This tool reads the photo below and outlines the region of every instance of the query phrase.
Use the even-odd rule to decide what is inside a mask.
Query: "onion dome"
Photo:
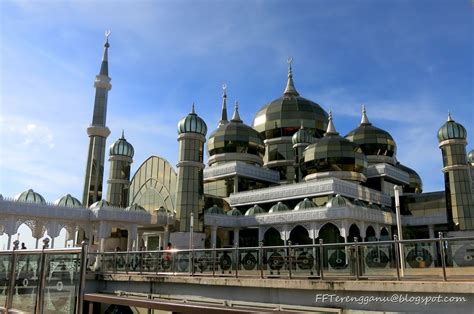
[[[92,209],[99,209],[105,207],[110,207],[112,206],[110,202],[109,202],[104,199],[102,199],[92,204],[89,208]]]
[[[327,202],[326,207],[327,208],[333,208],[346,207],[351,205],[350,201],[346,198],[342,196],[339,194],[337,194],[337,195],[333,197]]]
[[[160,206],[157,210],[156,208],[156,212],[159,213],[163,213],[167,214],[171,212],[163,206]],[[136,204],[131,205],[133,206],[137,206],[142,207],[140,206],[135,203]]]
[[[69,194],[66,195],[58,199],[54,202],[54,205],[60,206],[71,207],[82,207],[82,205],[80,201],[76,198],[72,196]]]
[[[330,111],[329,117],[329,121],[327,130],[323,137],[316,142],[308,146],[304,151],[302,171],[305,176],[313,173],[335,171],[349,171],[363,173],[365,168],[367,167],[367,161],[366,157],[362,152],[360,147],[345,138],[340,136],[335,129],[332,119],[332,115]]]
[[[35,192],[31,189],[28,190],[23,192],[14,197],[14,200],[19,202],[23,202],[41,204],[46,204],[46,202],[44,198],[39,193]]]
[[[399,163],[398,164],[397,162],[396,167],[402,170],[408,174],[409,176],[409,185],[403,187],[403,191],[407,193],[421,193],[423,189],[423,184],[421,178],[416,171],[410,168]]]
[[[132,145],[124,138],[124,133],[122,130],[122,136],[114,143],[110,146],[109,153],[110,156],[118,156],[116,155],[123,156],[133,158],[134,154],[134,149]]]
[[[365,207],[374,209],[378,210],[381,210],[381,207],[379,205],[372,203],[370,203]]]
[[[204,211],[206,215],[207,214],[225,214],[224,210],[216,205],[215,203],[213,206],[209,208]]]
[[[292,143],[293,145],[302,144],[308,144],[308,145],[313,142],[313,137],[310,131],[307,129],[302,125],[301,125],[300,129],[292,136]]]
[[[227,212],[227,215],[232,216],[242,216],[242,214],[238,209],[234,207],[235,208],[233,208]]]
[[[0,194],[0,200],[3,200],[3,196],[4,195]]]
[[[362,207],[366,207],[366,204],[362,201],[358,199],[356,199],[352,201],[353,205]]]
[[[132,205],[125,208],[125,211],[133,211],[146,212],[146,210],[145,208],[141,206],[136,203],[132,204]],[[161,207],[157,210],[159,211]],[[163,206],[163,208],[166,212],[166,208],[165,210]],[[109,204],[108,206],[110,206]]]
[[[468,163],[469,163],[474,166],[474,150],[471,150],[468,154]]]
[[[281,202],[278,202],[278,203],[274,205],[270,208],[269,213],[274,213],[278,212],[289,211],[290,209],[290,208]]]
[[[355,129],[348,133],[345,138],[358,145],[365,155],[373,155],[395,157],[396,153],[396,144],[392,136],[387,132],[372,125],[367,118],[365,106],[362,106],[362,117],[360,125]]]
[[[250,216],[252,215],[266,213],[264,209],[257,205],[254,205],[254,206],[250,208],[246,211],[245,216]]]
[[[446,123],[438,130],[438,138],[439,142],[452,139],[461,139],[465,140],[467,137],[467,132],[463,125],[462,125],[458,123],[453,120],[450,113],[448,113],[448,119]]]
[[[232,119],[227,123],[223,123],[214,131],[210,135],[207,146],[208,148],[209,156],[226,153],[242,153],[255,155],[261,158],[265,151],[265,149],[262,136],[255,130],[242,122],[238,110],[238,103],[236,102]]]
[[[191,113],[190,113],[185,117],[179,121],[177,128],[178,128],[178,134],[187,133],[195,133],[200,134],[204,136],[206,136],[207,132],[207,126],[203,119],[198,116],[195,112],[194,104],[193,104]]]
[[[276,138],[284,136],[292,136],[300,127],[301,122],[315,137],[322,137],[327,124],[327,113],[316,103],[300,96],[294,85],[291,63],[289,59],[288,78],[287,85],[285,90],[283,96],[272,101],[261,108],[257,113],[252,124],[253,128],[261,134],[267,139]]]
[[[295,211],[307,209],[314,208],[318,206],[312,201],[307,198],[306,198],[300,202],[296,205],[294,209]]]

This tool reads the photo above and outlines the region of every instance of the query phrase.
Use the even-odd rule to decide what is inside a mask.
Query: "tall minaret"
[[[207,126],[203,119],[196,114],[193,103],[192,111],[178,123],[179,160],[177,164],[178,170],[177,180],[176,211],[176,215],[179,222],[179,232],[190,232],[190,224],[191,212],[194,216],[193,226],[196,232],[202,231],[198,225],[198,216],[204,205],[203,192],[203,171],[204,167],[203,160],[203,156],[204,144],[206,140]]]
[[[108,38],[111,31],[106,31],[106,41],[104,45],[104,51],[100,71],[95,80],[94,85],[96,90],[92,123],[87,129],[87,133],[90,139],[86,168],[82,204],[88,206],[97,201],[102,199],[104,164],[105,155],[106,139],[109,135],[110,131],[106,125],[107,103],[108,92],[111,88],[111,79],[108,75],[108,51],[109,45]]]
[[[134,150],[133,146],[125,139],[123,130],[122,135],[115,143],[110,146],[109,155],[110,168],[109,171],[109,178],[107,182],[108,187],[106,200],[114,206],[124,208],[133,204],[129,204],[130,171],[132,162],[133,162]]]
[[[471,184],[470,172],[466,154],[467,136],[466,129],[460,124],[455,122],[448,113],[448,120],[438,131],[439,146],[442,151],[443,159],[443,169],[445,180],[445,187],[448,228],[451,231],[466,230],[474,230],[474,203]]]

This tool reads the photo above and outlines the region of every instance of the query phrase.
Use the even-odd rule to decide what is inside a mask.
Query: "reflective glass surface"
[[[392,137],[389,133],[370,124],[361,124],[359,127],[349,133],[345,137],[359,146],[364,154],[369,155],[380,155],[393,157],[396,153],[396,144]]]
[[[229,153],[246,153],[256,155],[262,157],[264,153],[263,137],[258,132],[241,122],[237,122],[231,121],[231,122],[221,126],[213,132],[210,136],[207,144],[209,155],[212,156],[216,154]]]

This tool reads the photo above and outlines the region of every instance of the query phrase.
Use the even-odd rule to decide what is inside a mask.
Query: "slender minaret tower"
[[[190,221],[191,213],[193,213],[194,219],[193,224],[195,232],[200,232],[201,226],[198,225],[198,215],[204,206],[203,191],[203,171],[204,167],[203,160],[203,156],[204,144],[206,140],[207,126],[205,122],[195,113],[194,104],[191,112],[185,118],[181,119],[178,125],[179,159],[177,164],[178,170],[177,180],[176,215],[179,222],[179,232],[190,232]]]
[[[448,227],[450,231],[474,230],[474,203],[471,186],[470,172],[466,154],[467,136],[466,129],[460,124],[455,122],[448,113],[448,120],[438,131],[439,146],[442,151],[443,159],[443,169],[445,180],[445,187]]]
[[[111,79],[108,75],[108,51],[109,45],[108,38],[111,32],[107,30],[103,57],[99,74],[96,77],[94,84],[96,90],[93,115],[92,123],[87,129],[87,133],[90,139],[86,168],[82,204],[88,206],[97,201],[102,199],[103,179],[106,139],[110,135],[110,131],[106,125],[107,103],[108,92],[111,88]]]
[[[106,200],[114,206],[123,208],[129,206],[128,202],[130,181],[130,170],[132,162],[133,162],[134,150],[133,146],[125,139],[123,130],[122,135],[115,143],[110,146],[109,155],[109,160],[110,164],[108,184]]]

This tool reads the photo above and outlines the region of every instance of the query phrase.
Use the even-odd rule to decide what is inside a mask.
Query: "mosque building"
[[[449,236],[474,234],[474,150],[466,154],[467,130],[450,116],[437,133],[443,164],[445,191],[423,193],[423,183],[418,173],[397,159],[397,144],[388,131],[376,127],[376,122],[369,119],[370,113],[363,106],[360,124],[345,136],[337,132],[337,118],[314,101],[301,97],[296,88],[290,59],[286,85],[283,94],[257,111],[250,125],[240,118],[238,102],[233,107],[232,117],[228,119],[227,86],[223,90],[220,121],[207,121],[199,115],[199,107],[193,104],[189,114],[179,120],[177,137],[179,154],[176,170],[164,157],[151,156],[140,165],[132,176],[131,169],[135,148],[125,138],[124,134],[109,147],[110,170],[107,182],[107,193],[103,193],[103,183],[106,140],[110,132],[106,125],[107,95],[111,88],[111,79],[108,75],[108,55],[109,43],[107,38],[100,71],[95,80],[96,92],[92,122],[87,131],[90,141],[86,167],[82,202],[68,194],[53,204],[47,204],[40,194],[29,190],[10,200],[1,198],[0,203],[2,209],[8,204],[12,214],[16,203],[32,203],[36,206],[53,209],[57,206],[81,215],[79,210],[94,213],[77,224],[59,224],[67,229],[71,239],[78,230],[83,230],[87,238],[94,239],[101,251],[119,246],[123,249],[144,248],[151,250],[164,247],[169,242],[179,248],[187,248],[190,231],[196,247],[279,245],[285,243],[302,244],[338,242],[389,240],[396,234],[395,187],[401,187],[400,200],[404,238],[434,238],[440,231]],[[14,234],[19,225],[5,219],[0,221],[2,233]],[[34,237],[41,237],[51,226],[38,222],[32,225]],[[204,153],[208,156],[205,166]],[[87,227],[88,218],[92,223]]]

